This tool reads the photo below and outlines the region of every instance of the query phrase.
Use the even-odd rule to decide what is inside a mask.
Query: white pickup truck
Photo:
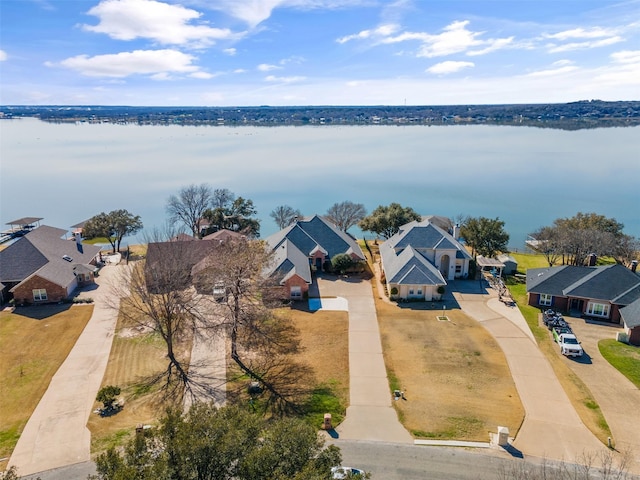
[[[566,332],[562,332],[562,330],[554,328],[552,331],[554,339],[559,345],[561,354],[568,356],[578,357],[583,355],[583,349],[581,345],[576,336],[572,333]]]

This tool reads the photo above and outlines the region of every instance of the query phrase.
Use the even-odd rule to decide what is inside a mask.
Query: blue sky
[[[143,105],[241,106],[262,105],[414,105],[563,102],[590,99],[615,100],[640,100],[640,0],[619,1],[583,0],[217,0],[0,0],[0,104]]]

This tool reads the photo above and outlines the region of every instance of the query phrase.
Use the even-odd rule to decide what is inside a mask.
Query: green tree
[[[105,213],[101,213],[93,217],[86,222],[83,228],[83,236],[88,239],[99,237],[103,237],[107,238],[112,247],[114,253],[120,250],[120,245],[123,237],[134,234],[141,230],[143,226],[140,216],[135,216],[124,209],[120,209]]]
[[[241,197],[229,199],[228,195],[219,197],[219,202],[227,201],[225,203],[206,210],[203,215],[210,223],[210,231],[222,230],[223,229],[242,232],[250,236],[255,237],[259,236],[260,225],[259,221],[254,216],[258,213],[252,200]]]
[[[550,264],[556,262],[561,256],[563,264],[576,265],[584,265],[589,255],[594,254],[601,256],[613,256],[619,263],[628,264],[638,252],[634,252],[637,240],[623,233],[624,225],[613,218],[608,218],[600,214],[579,212],[573,217],[556,219],[551,226],[542,227],[530,235],[539,241],[535,248],[545,254]]]
[[[367,212],[363,204],[356,203],[349,201],[342,201],[331,206],[325,215],[325,218],[332,222],[341,230],[346,232],[351,227],[357,224],[366,217]]]
[[[383,238],[388,239],[399,231],[400,226],[415,220],[420,220],[421,216],[410,207],[403,207],[397,203],[392,203],[388,206],[378,206],[370,215],[365,217],[359,222],[359,226],[362,230],[372,232],[382,236]]]
[[[346,272],[350,268],[355,264],[351,256],[345,253],[341,253],[334,256],[331,260],[333,270],[342,274]]]
[[[276,207],[270,214],[278,226],[281,230],[292,224],[295,220],[302,217],[300,210],[295,209],[287,205],[282,205]]]
[[[182,188],[177,195],[172,195],[168,198],[166,209],[169,216],[169,220],[173,223],[181,223],[191,231],[194,237],[199,237],[201,234],[201,224],[204,212],[211,206],[214,196],[211,186],[204,183],[198,185],[193,184]]]
[[[169,410],[163,418],[159,430],[145,435],[138,435],[132,439],[122,453],[111,449],[97,458],[96,464],[98,475],[92,478],[102,480],[145,480],[149,479],[170,480],[192,479],[203,480],[254,480],[272,478],[300,480],[329,478],[330,467],[341,463],[340,450],[334,446],[325,447],[323,439],[317,435],[316,429],[295,418],[273,419],[269,420],[236,407],[226,407],[218,409],[209,404],[195,403],[186,415],[182,415],[176,410]]]
[[[460,232],[466,243],[472,248],[472,252],[474,257],[478,254],[487,257],[492,257],[498,253],[507,251],[507,247],[509,239],[509,235],[504,229],[505,222],[498,219],[499,218],[491,219],[484,217],[467,217],[461,226]]]
[[[106,386],[101,388],[98,392],[96,398],[97,401],[102,402],[105,408],[111,407],[118,395],[120,395],[121,391],[120,387],[111,385]]]

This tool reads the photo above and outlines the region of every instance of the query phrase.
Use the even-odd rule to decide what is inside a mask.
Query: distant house
[[[549,307],[561,311],[570,312],[574,315],[580,315],[617,323],[621,322],[621,308],[630,305],[640,298],[640,276],[621,265],[587,267],[583,266],[563,266],[532,269],[528,269],[526,281],[529,306]]]
[[[32,230],[0,252],[0,282],[4,285],[2,297],[6,300],[12,297],[17,304],[24,304],[58,302],[70,297],[77,287],[93,283],[99,261],[100,247],[84,244],[78,239],[66,239],[62,238],[67,232],[66,230],[43,225]]]
[[[276,281],[283,287],[286,297],[293,299],[302,299],[312,281],[312,270],[322,271],[335,255],[342,254],[350,255],[354,261],[365,261],[364,254],[354,238],[337,228],[334,224],[318,215],[297,221],[288,227],[267,238],[266,241],[274,252],[274,263],[266,274],[275,277]]]
[[[452,280],[456,278],[466,278],[469,273],[469,264],[471,257],[463,246],[450,233],[428,220],[414,221],[402,226],[397,233],[380,245],[380,253],[385,281],[389,292],[397,292],[393,295],[402,299],[421,299],[428,301],[439,297],[438,288],[447,284],[446,280]]]

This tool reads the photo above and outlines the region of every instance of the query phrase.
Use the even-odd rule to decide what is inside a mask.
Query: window
[[[417,291],[417,295],[420,296],[422,295],[422,290],[420,287]]]
[[[300,286],[292,286],[290,290],[290,292],[291,298],[296,299],[298,299],[302,297],[302,293],[301,288]]]
[[[608,304],[604,304],[589,302],[587,309],[587,314],[595,316],[604,317],[608,317],[609,313],[610,305]]]
[[[549,294],[540,294],[539,300],[539,304],[544,306],[548,306],[552,305],[552,300],[553,296]]]
[[[46,289],[34,289],[33,292],[33,297],[34,301],[46,301],[47,299],[47,294]]]
[[[458,264],[455,267],[455,273],[457,274],[461,274],[462,270],[462,265]]]
[[[414,290],[415,289],[411,288],[409,290],[409,295],[414,295]]]

